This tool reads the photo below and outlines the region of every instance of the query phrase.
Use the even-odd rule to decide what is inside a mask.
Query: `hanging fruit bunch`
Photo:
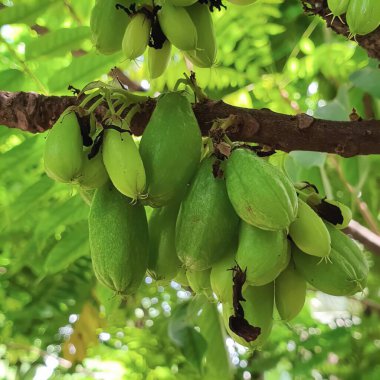
[[[47,174],[56,181],[78,185],[90,204],[89,233],[93,269],[98,280],[118,295],[127,296],[136,292],[147,273],[159,284],[168,284],[172,279],[191,288],[194,293],[206,295],[211,302],[219,301],[223,307],[223,319],[227,331],[237,342],[252,348],[260,347],[270,335],[275,307],[282,321],[291,321],[304,307],[307,285],[328,294],[341,296],[352,295],[365,289],[368,265],[358,245],[341,231],[351,220],[350,209],[338,202],[321,197],[316,187],[306,182],[293,184],[281,169],[271,164],[267,156],[275,152],[264,151],[260,146],[229,141],[228,129],[233,123],[232,118],[215,121],[207,138],[203,139],[188,94],[183,91],[167,92],[154,99],[132,94],[125,90],[94,81],[79,94],[81,103],[64,111],[49,133],[46,142],[44,160]],[[130,129],[133,118],[144,109],[146,103],[155,104],[153,112],[144,130],[138,147]],[[106,111],[100,117],[93,112],[100,104]],[[148,206],[153,208],[150,218],[146,216]]]
[[[149,71],[151,79],[155,79],[164,73],[170,61],[172,46],[178,48],[193,65],[203,68],[208,68],[215,65],[217,51],[215,34],[212,16],[212,12],[225,8],[221,0],[168,0],[160,2],[156,2],[152,5],[143,1],[111,0],[97,0],[92,12],[90,25],[94,44],[98,52],[102,54],[111,54],[122,50],[125,58],[129,60],[133,60],[141,56],[148,50],[147,58]],[[227,0],[236,5],[248,5],[257,1],[255,0]]]
[[[341,16],[344,15],[350,31],[349,38],[355,37],[357,35],[365,35],[371,33],[380,26],[380,2],[377,0],[327,0],[327,4],[334,18],[337,17],[343,22]]]

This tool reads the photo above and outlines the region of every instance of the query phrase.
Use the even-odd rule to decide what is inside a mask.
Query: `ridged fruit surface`
[[[268,230],[287,230],[290,224],[295,220],[298,206],[298,199],[294,187],[290,181],[281,170],[260,158],[254,153],[246,149],[238,148],[233,151],[227,161],[226,172],[226,182],[228,194],[232,204],[237,214],[246,222],[257,227]]]
[[[289,321],[295,318],[301,311],[304,305],[306,296],[306,281],[296,269],[293,260],[291,260],[288,266],[275,280],[275,300],[276,306],[282,320]]]
[[[96,191],[91,207],[89,217],[89,236],[91,255],[94,272],[99,281],[120,295],[127,295],[135,293],[139,287],[145,275],[148,263],[148,244],[149,238],[147,221],[144,207],[140,205],[131,205],[130,200],[115,189],[112,183],[108,183]]]
[[[331,248],[331,242],[330,235],[324,222],[314,210],[306,203],[300,199],[298,201],[298,211],[296,219],[291,224],[289,228],[289,234],[295,244],[304,252],[311,255],[321,257],[325,257],[329,255]]]
[[[242,221],[240,225],[238,249],[236,255],[236,261],[243,271],[247,268],[247,276],[246,280],[249,285],[256,286],[264,285],[273,281],[288,265],[290,258],[290,253],[288,247],[288,243],[285,231],[267,231],[250,225]]]
[[[83,143],[79,124],[75,112],[71,111],[64,111],[48,133],[44,150],[44,164],[45,170],[48,176],[56,181],[67,183],[76,181],[80,175],[83,163]]]
[[[295,263],[297,271],[313,286],[317,289],[328,294],[338,296],[345,296],[354,294],[363,290],[367,282],[368,266],[366,259],[357,244],[346,235],[331,225],[326,224],[331,236],[331,244],[332,248],[328,260],[324,260],[320,258],[306,254],[293,245],[292,248],[292,253]]]
[[[211,267],[214,263],[223,258],[236,243],[238,224],[239,220],[228,198],[224,178],[215,178],[213,174],[213,166],[215,159],[211,157],[204,160],[195,176],[187,194],[182,202],[180,212],[177,220],[176,233],[176,247],[178,256],[186,268],[193,270],[205,270]]]
[[[146,190],[148,197],[146,201],[151,207],[161,207],[171,202],[182,194],[198,168],[201,156],[202,141],[199,127],[190,103],[183,93],[179,92],[164,93],[158,100],[154,111],[142,136],[139,148],[146,172],[147,183]]]

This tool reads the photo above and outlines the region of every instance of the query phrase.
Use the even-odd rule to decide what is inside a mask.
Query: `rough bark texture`
[[[294,116],[276,113],[267,109],[258,110],[235,107],[220,101],[207,101],[194,105],[194,111],[199,123],[203,135],[207,136],[214,120],[226,118],[235,114],[235,123],[228,131],[228,136],[234,141],[255,142],[269,147],[273,149],[288,152],[296,150],[318,151],[338,154],[347,157],[357,155],[380,154],[380,121],[360,121],[340,122],[317,119],[302,113]],[[45,96],[34,93],[27,93],[19,92],[13,93],[0,91],[0,123],[11,128],[16,128],[34,133],[41,132],[51,128],[63,110],[69,106],[76,104],[78,98],[70,96]],[[135,135],[141,135],[155,106],[155,100],[151,99],[144,104],[141,112],[134,117],[131,128]],[[100,118],[105,109],[101,107],[96,110]]]
[[[331,12],[328,7],[326,0],[301,0],[302,3],[306,12],[311,14],[318,15],[323,18],[326,22],[327,26],[331,28],[335,32],[344,36],[348,38],[349,33],[349,29],[346,23],[343,24],[338,18],[333,19],[333,15],[330,15]],[[375,58],[380,60],[380,28],[377,28],[376,30],[369,34],[362,36],[357,35],[355,38],[358,44],[367,51],[369,57]],[[346,22],[345,15],[340,16],[344,22]]]

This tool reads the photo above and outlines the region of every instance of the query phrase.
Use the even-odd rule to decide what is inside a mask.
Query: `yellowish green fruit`
[[[230,250],[232,251],[223,258],[223,259],[218,261],[212,266],[210,276],[210,282],[212,290],[215,294],[220,302],[225,303],[225,302],[231,305],[233,301],[232,297],[233,291],[233,275],[234,273],[232,269],[236,266],[234,250]]]
[[[290,252],[288,248],[288,243],[285,231],[267,231],[250,225],[242,221],[240,227],[238,248],[236,255],[236,261],[243,271],[247,269],[247,284],[254,286],[260,286],[272,282],[288,265],[290,258]]]
[[[88,158],[88,154],[90,151],[90,149],[86,149],[83,153],[83,164],[80,175],[77,180],[79,185],[85,189],[95,189],[100,187],[104,185],[108,181],[109,177],[104,165],[102,155],[100,152],[94,157],[91,159]]]
[[[190,16],[187,12],[185,8],[174,6],[167,2],[162,5],[162,9],[158,13],[158,17],[161,28],[165,35],[172,44],[178,48],[185,51],[190,50],[195,50],[197,45],[197,30]]]
[[[380,1],[376,0],[350,0],[347,11],[346,16],[347,23],[349,27],[351,35],[364,35],[368,34],[376,29],[380,24]]]
[[[338,201],[334,200],[325,200],[325,202],[329,203],[339,208],[341,212],[343,220],[343,222],[339,224],[334,224],[335,228],[339,229],[343,229],[347,227],[352,219],[352,213],[350,208],[344,204]]]
[[[268,338],[272,329],[273,321],[274,295],[274,284],[273,282],[263,286],[257,287],[248,286],[243,292],[243,296],[246,300],[245,302],[241,302],[244,312],[245,319],[253,326],[261,328],[261,333],[256,341],[249,342],[232,332],[229,326],[229,317],[235,313],[231,305],[227,303],[223,303],[223,318],[224,324],[229,335],[238,343],[244,346],[254,349],[260,349]]]
[[[269,230],[288,230],[289,226],[296,218],[298,206],[298,199],[293,185],[283,172],[255,154],[250,150],[242,148],[234,149],[227,161],[226,170],[226,182],[228,194],[231,202],[237,214],[247,223],[262,229]]]
[[[295,244],[304,252],[310,255],[321,257],[325,257],[329,255],[331,248],[331,242],[330,235],[323,221],[307,203],[306,203],[300,199],[298,201],[298,211],[297,216],[289,228],[289,234]]]
[[[122,42],[122,49],[125,57],[131,60],[135,59],[142,55],[148,45],[151,26],[151,22],[147,16],[141,13],[136,13],[131,19],[126,29]]]
[[[83,143],[80,128],[77,117],[74,111],[68,110],[63,112],[52,128],[48,133],[44,150],[44,162],[45,170],[48,176],[56,181],[67,183],[76,181],[81,172],[83,161]]]
[[[275,300],[276,306],[282,320],[289,321],[295,318],[300,312],[304,306],[306,295],[306,280],[296,270],[293,260],[291,260],[288,266],[275,280]]]
[[[171,43],[167,39],[163,45],[161,49],[157,49],[150,47],[148,49],[148,66],[149,72],[151,79],[155,79],[161,76],[165,71],[170,61],[171,53]]]
[[[105,131],[103,143],[102,147],[103,161],[109,176],[113,184],[120,192],[133,200],[135,200],[142,196],[144,192],[146,181],[145,171],[139,151],[132,137],[128,131],[121,133],[113,129],[107,129]]]

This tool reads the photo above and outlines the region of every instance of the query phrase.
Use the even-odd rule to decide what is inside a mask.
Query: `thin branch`
[[[345,15],[342,15],[341,18],[344,23],[337,17],[334,19],[327,5],[327,0],[300,0],[303,5],[305,12],[309,14],[318,15],[323,18],[326,22],[327,26],[332,29],[336,33],[342,35],[347,38],[350,32],[348,27],[346,23]],[[362,36],[358,35],[354,38],[358,44],[367,51],[368,56],[380,60],[380,28],[377,28],[376,30],[369,34]]]
[[[273,149],[288,152],[296,150],[317,151],[339,154],[346,157],[357,155],[380,154],[380,121],[348,121],[340,122],[317,119],[305,114],[291,115],[276,113],[268,109],[257,110],[231,106],[221,101],[209,100],[195,104],[193,108],[203,135],[207,136],[214,120],[226,118],[232,115],[236,115],[236,124],[227,131],[229,138],[234,141],[254,142],[271,147]],[[65,108],[76,103],[77,98],[68,96],[46,96],[34,93],[0,91],[0,124],[12,128],[16,128],[34,133],[44,131],[50,128]],[[153,98],[142,105],[142,111],[133,118],[131,128],[135,135],[141,135],[152,113],[156,103]],[[101,115],[104,109],[98,108],[97,112]]]
[[[334,169],[338,175],[340,180],[342,183],[353,197],[356,204],[363,218],[374,234],[380,234],[380,230],[376,221],[369,209],[367,203],[362,200],[358,197],[358,192],[347,180],[338,161],[333,157],[331,159]]]
[[[345,233],[350,235],[356,240],[363,244],[365,248],[374,254],[380,256],[380,235],[376,234],[356,221],[352,220],[349,225],[344,231]]]

